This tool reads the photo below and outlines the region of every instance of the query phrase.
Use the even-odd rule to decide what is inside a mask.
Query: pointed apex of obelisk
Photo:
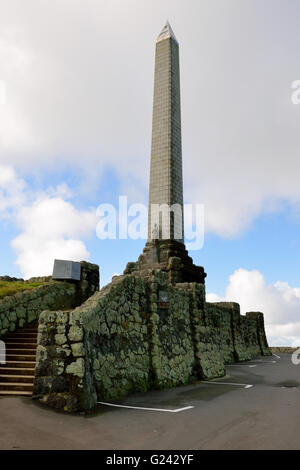
[[[158,37],[156,42],[159,42],[166,39],[171,38],[178,44],[178,42],[172,29],[168,21],[166,21],[166,23],[164,27]]]

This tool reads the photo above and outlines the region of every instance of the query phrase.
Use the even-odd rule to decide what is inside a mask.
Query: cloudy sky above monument
[[[103,286],[115,272],[122,272],[127,262],[136,260],[145,241],[101,241],[95,236],[96,208],[102,202],[117,203],[117,195],[128,195],[130,202],[147,202],[150,157],[155,41],[168,18],[180,45],[184,195],[185,202],[205,204],[205,242],[202,250],[191,253],[196,263],[204,266],[207,273],[207,291],[211,299],[224,298],[241,302],[242,310],[262,310],[266,313],[267,330],[274,344],[300,344],[300,227],[299,142],[300,106],[292,102],[292,82],[300,80],[299,45],[300,4],[298,0],[222,0],[151,0],[95,0],[75,1],[12,0],[1,3],[0,30],[0,137],[0,238],[1,274],[28,276],[50,274],[54,257],[78,260],[87,258],[100,265]]]

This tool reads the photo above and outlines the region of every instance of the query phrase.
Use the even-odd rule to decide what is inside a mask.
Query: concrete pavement
[[[68,415],[46,408],[29,398],[15,398],[5,397],[0,399],[0,449],[118,449],[122,450],[159,449],[173,450],[180,449],[300,449],[300,367],[292,364],[290,355],[283,354],[278,358],[274,356],[227,366],[227,376],[212,383],[200,383],[163,391],[155,391],[134,395],[114,404],[123,406],[122,408],[99,405],[98,411],[93,416]],[[153,409],[164,410],[170,411],[153,411]]]

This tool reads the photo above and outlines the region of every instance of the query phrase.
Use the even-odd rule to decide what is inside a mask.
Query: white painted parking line
[[[274,353],[272,355],[279,359],[280,359],[280,356],[279,356]]]
[[[272,361],[268,360],[270,361],[267,360],[267,361],[259,359],[257,360],[252,360],[248,362],[253,362],[268,363],[277,363],[277,361],[273,360],[274,361],[270,360]]]
[[[194,408],[194,406],[188,406],[186,407],[173,410],[167,409],[152,408],[144,407],[140,407],[124,405],[115,404],[104,402],[99,402],[97,403],[103,405],[107,406],[123,408],[140,410],[149,411],[155,411],[164,412],[177,413],[188,410]]]
[[[256,366],[260,364],[257,364],[253,365],[243,364],[228,364],[227,367],[242,367],[240,366],[249,367],[258,367]]]
[[[261,364],[264,363],[274,364],[278,362],[276,361],[266,361],[259,360],[255,361],[249,361],[246,363],[229,364],[226,366],[235,367],[245,366],[250,367],[256,367],[256,366]],[[253,362],[259,362],[259,364],[252,365],[252,364],[251,363]]]
[[[233,383],[221,382],[205,381],[206,382],[201,382],[204,383],[213,384],[226,385],[239,386],[243,386],[245,388],[251,388],[254,386],[250,384]]]
[[[229,364],[225,366],[230,367],[235,367],[246,366],[250,367],[248,366],[250,365],[241,363],[239,364]]]
[[[260,361],[263,363],[268,363],[275,364],[278,362],[274,360],[275,361]]]

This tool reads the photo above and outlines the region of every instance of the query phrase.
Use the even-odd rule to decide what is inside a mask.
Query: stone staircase
[[[37,324],[35,323],[7,335],[1,339],[5,342],[6,348],[6,364],[0,364],[0,396],[32,396],[33,388],[35,364],[36,364],[37,334]]]

